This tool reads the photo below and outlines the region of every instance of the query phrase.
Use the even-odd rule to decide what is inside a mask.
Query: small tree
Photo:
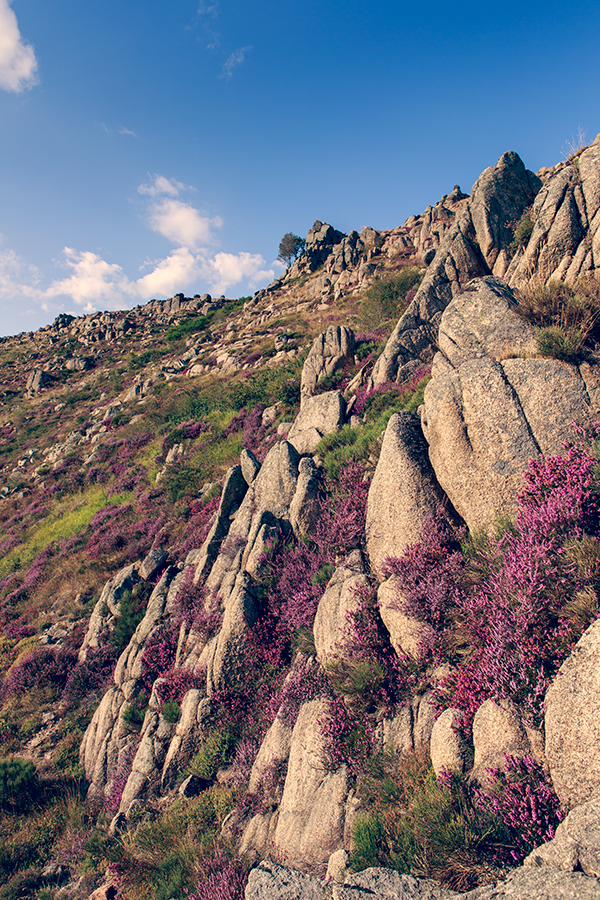
[[[279,245],[279,252],[278,259],[285,263],[286,267],[289,267],[291,263],[298,257],[305,247],[306,240],[290,232],[285,234]]]

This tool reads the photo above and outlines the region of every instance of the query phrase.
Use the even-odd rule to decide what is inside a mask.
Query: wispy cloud
[[[225,61],[221,75],[221,79],[230,80],[233,76],[233,70],[243,63],[248,52],[252,50],[252,46],[247,46],[234,50]]]
[[[200,25],[204,35],[204,39],[209,42],[205,45],[207,50],[214,50],[218,48],[221,42],[221,36],[216,28],[216,24],[219,14],[218,2],[200,2],[197,9],[196,18]]]
[[[162,195],[177,196],[182,192],[188,190],[192,190],[191,186],[187,188],[184,184],[173,179],[168,179],[164,176],[156,174],[150,177],[151,181],[148,183],[143,183],[138,186],[138,193],[155,197]]]
[[[134,131],[129,129],[125,127],[122,127],[118,129],[119,134],[131,136],[137,138],[138,138],[138,136]]]
[[[25,90],[30,89],[38,83],[38,64],[33,47],[21,37],[16,16],[9,4],[9,0],[0,0],[0,88],[12,92],[19,93]]]

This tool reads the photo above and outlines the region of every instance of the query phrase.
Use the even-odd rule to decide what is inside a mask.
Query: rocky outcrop
[[[530,327],[523,322],[523,338],[519,340],[518,321],[510,293],[496,278],[473,281],[447,308],[441,318],[439,343],[446,348],[447,355],[437,354],[433,366],[433,377],[426,388],[422,416],[423,430],[429,446],[429,457],[439,483],[460,515],[471,529],[488,526],[500,512],[513,516],[516,511],[516,496],[522,485],[522,472],[529,460],[540,453],[555,454],[561,452],[564,442],[577,438],[572,423],[589,424],[596,413],[583,377],[587,370],[555,359],[496,358],[502,351],[507,334],[522,351],[530,345]]]
[[[344,833],[345,804],[348,792],[347,774],[344,766],[332,773],[324,764],[324,746],[319,721],[326,713],[326,704],[318,699],[302,705],[293,731],[287,773],[274,836],[274,852],[289,865],[304,871],[326,866],[329,856],[342,845]]]
[[[390,380],[403,381],[405,366],[415,360],[430,361],[440,315],[465,284],[474,278],[492,274],[503,276],[508,266],[508,250],[514,234],[508,224],[519,219],[525,209],[530,206],[542,182],[527,170],[516,153],[508,152],[503,155],[496,166],[485,170],[475,184],[469,200],[457,216],[454,227],[448,232],[428,269],[415,297],[399,321],[373,371],[372,384],[380,384]]]
[[[419,539],[424,523],[442,507],[445,499],[428,459],[427,444],[424,439],[418,415],[408,412],[402,412],[390,418],[385,434],[378,463],[369,490],[366,521],[366,545],[373,571],[380,574],[387,558],[401,555],[408,545],[415,543]]]
[[[346,411],[346,402],[342,393],[338,391],[333,391],[307,398],[296,418],[288,435],[289,443],[301,454],[312,454],[323,436],[339,430],[345,421]]]
[[[353,552],[344,565],[336,568],[319,603],[313,628],[317,658],[322,662],[331,657],[343,656],[345,644],[348,639],[348,615],[357,609],[360,603],[360,597],[356,595],[359,588],[369,585],[369,580],[365,573],[366,568],[361,552],[358,550]]]
[[[95,606],[89,621],[86,633],[78,655],[79,662],[83,662],[87,656],[89,649],[98,647],[100,638],[111,628],[120,615],[120,604],[123,597],[138,582],[140,575],[140,563],[134,563],[123,568],[112,578],[107,581]]]
[[[169,595],[174,602],[178,587],[177,570],[169,567],[165,572],[151,595],[144,617],[138,626],[128,646],[120,656],[115,671],[113,684],[105,694],[86,731],[80,749],[80,762],[90,786],[90,794],[95,795],[108,793],[117,772],[126,769],[125,761],[137,742],[137,738],[127,726],[123,713],[127,707],[137,696],[141,671],[141,660],[146,642],[160,624],[166,609]]]
[[[306,399],[314,395],[318,383],[324,376],[332,373],[346,362],[353,361],[355,344],[354,333],[350,328],[343,326],[331,326],[315,339],[303,367],[301,381],[301,403],[303,404]]]
[[[546,695],[545,713],[546,753],[554,787],[564,808],[570,809],[591,799],[593,793],[600,785],[600,621],[590,626],[577,643],[571,654],[562,665]]]
[[[553,279],[570,281],[593,272],[598,266],[600,259],[600,134],[591,146],[573,155],[569,160],[556,166],[547,177],[533,204],[529,215],[533,227],[528,241],[517,252],[506,273],[506,278],[512,286],[524,287],[534,274],[536,284],[543,284]]]

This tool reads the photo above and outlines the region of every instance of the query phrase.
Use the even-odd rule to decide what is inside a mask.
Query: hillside
[[[600,407],[600,135],[592,145],[536,175],[511,151],[482,173],[468,196],[459,187],[394,230],[342,233],[316,220],[302,253],[280,279],[246,299],[177,296],[125,311],[59,317],[46,328],[0,340],[0,803],[0,898],[257,898],[446,897],[600,897],[600,719],[598,594],[600,573],[600,485],[597,465]]]

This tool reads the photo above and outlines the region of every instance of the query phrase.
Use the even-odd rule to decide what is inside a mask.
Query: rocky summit
[[[60,316],[44,329],[0,339],[0,874],[0,898],[209,900],[395,900],[600,898],[600,137],[568,159],[534,174],[512,150],[483,172],[468,195],[458,187],[396,229],[343,232],[316,220],[298,257],[280,279],[248,298],[179,295],[120,312]]]

